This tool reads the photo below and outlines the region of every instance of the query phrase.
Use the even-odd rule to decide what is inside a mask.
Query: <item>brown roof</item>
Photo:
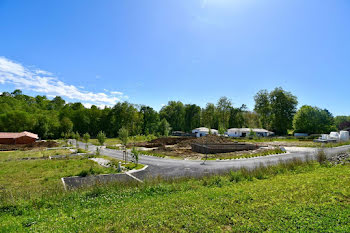
[[[39,138],[37,134],[32,133],[25,131],[23,132],[0,132],[0,138],[14,138],[12,139],[19,138],[25,136],[37,139]]]

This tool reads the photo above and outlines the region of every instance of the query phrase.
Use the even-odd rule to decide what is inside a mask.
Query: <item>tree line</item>
[[[184,104],[179,101],[170,101],[158,112],[149,106],[132,104],[127,102],[118,102],[114,106],[101,109],[94,105],[89,108],[84,107],[83,103],[68,103],[58,96],[50,100],[45,96],[38,95],[34,97],[22,94],[21,90],[16,90],[11,93],[3,92],[0,96],[0,131],[10,132],[29,131],[36,133],[43,139],[55,139],[74,132],[82,135],[86,133],[95,138],[101,130],[105,133],[107,137],[117,137],[121,128],[127,129],[130,135],[167,135],[172,131],[180,131],[189,132],[195,128],[203,126],[218,129],[220,133],[224,133],[227,128],[264,128],[272,131],[279,135],[286,135],[289,130],[293,129],[297,132],[314,133],[327,133],[332,130],[350,127],[350,117],[333,117],[329,111],[309,106],[302,106],[297,112],[297,97],[281,88],[277,88],[272,91],[262,90],[254,96],[255,104],[254,111],[249,111],[245,105],[235,107],[230,99],[222,96],[216,103],[209,103],[203,108],[195,104]]]

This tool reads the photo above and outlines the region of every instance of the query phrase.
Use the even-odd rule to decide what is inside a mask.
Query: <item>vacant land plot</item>
[[[89,172],[95,174],[99,174],[116,173],[116,170],[111,168],[105,168],[99,165],[95,162],[81,157],[67,159],[53,160],[45,159],[47,160],[16,160],[12,159],[12,155],[16,157],[24,157],[28,156],[27,152],[1,152],[0,157],[4,153],[6,154],[7,159],[0,162],[0,192],[1,196],[10,195],[14,198],[22,196],[29,196],[52,191],[53,190],[63,190],[61,179],[61,177],[76,176],[85,172]],[[29,155],[35,157],[41,156],[41,152],[31,152]],[[50,151],[51,154],[56,152]]]
[[[58,155],[64,155],[71,154],[71,152],[72,151],[63,149],[61,150],[40,150],[22,151],[14,151],[0,152],[0,162],[16,160],[19,160],[27,158],[48,158],[49,156]]]
[[[103,156],[99,156],[110,160],[111,165],[115,167],[104,167],[84,156],[74,156],[61,159],[48,159],[49,156],[60,155],[67,155],[72,153],[68,150],[40,150],[38,151],[24,151],[0,152],[0,199],[10,197],[14,199],[24,197],[29,198],[33,196],[41,196],[46,194],[63,190],[63,186],[61,181],[61,177],[94,175],[101,174],[117,173],[118,160]],[[143,165],[129,162],[128,164],[123,166],[128,170],[135,169],[139,169],[143,167]]]
[[[252,232],[271,231],[288,232],[292,231],[305,232],[325,232],[329,231],[340,232],[349,232],[350,200],[350,165],[322,166],[314,163],[308,165],[280,167],[272,170],[268,173],[257,173],[252,176],[244,173],[234,173],[224,176],[217,176],[196,180],[179,181],[172,183],[149,184],[137,187],[122,187],[117,185],[57,194],[39,199],[6,201],[2,203],[0,214],[0,231],[9,232],[14,231],[97,232],[132,232],[147,231],[176,232],[187,231],[198,232],[217,231]]]

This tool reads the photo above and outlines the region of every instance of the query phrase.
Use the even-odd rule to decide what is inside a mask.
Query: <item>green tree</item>
[[[218,101],[216,107],[216,108],[218,115],[218,119],[219,123],[226,131],[227,127],[228,129],[229,123],[230,112],[232,108],[232,104],[231,100],[226,97],[221,97]]]
[[[170,125],[173,131],[184,131],[185,129],[185,108],[182,102],[178,101],[169,101],[167,105],[163,107],[160,111],[160,118],[163,119],[165,118]]]
[[[64,132],[62,133],[67,134],[71,132],[73,128],[73,123],[68,117],[64,117],[64,119],[63,117],[60,123],[61,125],[61,132]]]
[[[141,133],[142,129],[142,116],[139,112],[134,105],[127,102],[122,102],[124,103],[118,103],[113,107],[109,113],[109,118],[110,126],[107,130],[110,134],[115,136],[118,131],[123,127],[127,129],[130,135],[136,135]]]
[[[76,146],[77,150],[79,147],[79,142],[81,139],[80,135],[77,131],[74,136],[75,136]]]
[[[255,104],[254,110],[259,116],[262,128],[269,129],[271,129],[272,113],[271,105],[270,100],[270,96],[267,90],[261,90],[254,96]]]
[[[139,158],[139,150],[138,152],[134,146],[131,152],[132,152],[133,159],[134,157],[135,164],[138,164]]]
[[[298,111],[295,115],[294,118],[293,123],[295,131],[296,132],[298,132],[312,134],[328,133],[331,131],[335,129],[334,119],[332,115],[333,114],[330,114],[328,110],[323,110],[316,107],[309,106],[307,105],[303,105]]]
[[[31,131],[32,131],[34,127],[36,122],[35,119],[30,113],[19,110],[14,110],[16,111],[11,111],[1,115],[0,118],[0,127],[2,131],[12,132]]]
[[[171,131],[171,129],[170,125],[164,117],[160,122],[159,125],[159,133],[162,135],[167,137],[168,136],[170,131]]]
[[[106,141],[106,136],[104,132],[102,131],[101,131],[97,134],[97,138],[100,145],[103,146],[105,141]]]
[[[216,109],[214,104],[210,103],[207,103],[206,107],[202,110],[201,116],[202,120],[201,121],[202,125],[208,128],[214,128],[218,127],[216,125],[217,122],[215,118],[216,113]]]
[[[89,133],[85,133],[83,136],[83,138],[85,145],[85,150],[88,150],[88,145],[90,138],[90,134]]]
[[[142,116],[143,121],[142,128],[142,133],[145,135],[152,134],[156,134],[160,120],[159,119],[159,114],[152,108],[148,106],[142,106],[140,110],[140,112]]]
[[[270,98],[272,118],[272,128],[274,132],[278,135],[286,135],[288,130],[293,128],[293,118],[296,111],[296,107],[298,103],[297,98],[289,92],[285,91],[281,88],[275,88],[270,94]]]
[[[240,108],[236,108],[232,107],[230,110],[229,123],[229,128],[241,128],[245,125],[245,121],[244,114],[247,110],[246,106],[244,105],[243,104]]]
[[[184,128],[186,132],[191,132],[193,129],[201,126],[200,117],[201,119],[201,108],[198,106],[194,104],[188,104],[186,105],[185,106],[185,128]]]
[[[341,129],[347,128],[346,125],[350,124],[346,122],[350,122],[350,116],[337,116],[334,118],[335,124],[338,130],[343,130]]]
[[[124,146],[125,147],[126,147],[128,142],[129,132],[127,128],[123,127],[118,131],[119,138]]]

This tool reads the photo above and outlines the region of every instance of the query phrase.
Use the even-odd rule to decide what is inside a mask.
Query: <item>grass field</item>
[[[6,151],[0,152],[0,162],[15,160],[17,160],[25,158],[48,158],[49,156],[58,155],[64,155],[71,154],[70,150],[33,150],[31,151]]]
[[[49,160],[47,156],[54,155],[66,155],[72,153],[68,150],[38,150],[36,151],[22,151],[0,152],[0,199],[9,196],[14,199],[22,197],[30,198],[57,191],[63,191],[63,187],[61,179],[63,177],[89,175],[117,173],[116,169],[112,168],[106,168],[101,166],[95,162],[90,160],[86,157],[71,157],[64,159],[55,159]],[[144,166],[141,164],[136,165],[136,164],[130,162],[125,166],[128,170],[135,169],[140,169]],[[104,156],[98,156],[109,160],[117,167],[119,160]],[[24,160],[22,158],[41,158],[43,159]]]
[[[257,232],[266,231],[293,232],[350,232],[350,213],[350,165],[333,166],[321,165],[311,162],[306,164],[296,163],[269,168],[261,169],[251,172],[244,170],[221,176],[215,176],[199,179],[194,179],[129,186],[112,185],[107,187],[96,187],[92,189],[74,191],[65,193],[57,192],[41,198],[19,199],[14,200],[6,199],[1,202],[0,221],[0,232],[30,231],[79,232],[139,232],[143,231],[152,232],[216,232],[229,231],[240,232],[244,231]]]
[[[99,165],[95,162],[82,157],[56,160],[15,160],[22,157],[39,157],[58,154],[62,154],[62,151],[47,151],[29,152],[17,151],[15,152],[0,152],[0,195],[10,195],[14,198],[20,197],[24,195],[28,197],[42,193],[49,192],[52,190],[63,190],[61,179],[62,177],[75,176],[85,172],[85,171],[89,171],[95,174],[99,174],[116,173],[116,170],[111,168],[105,168]]]

